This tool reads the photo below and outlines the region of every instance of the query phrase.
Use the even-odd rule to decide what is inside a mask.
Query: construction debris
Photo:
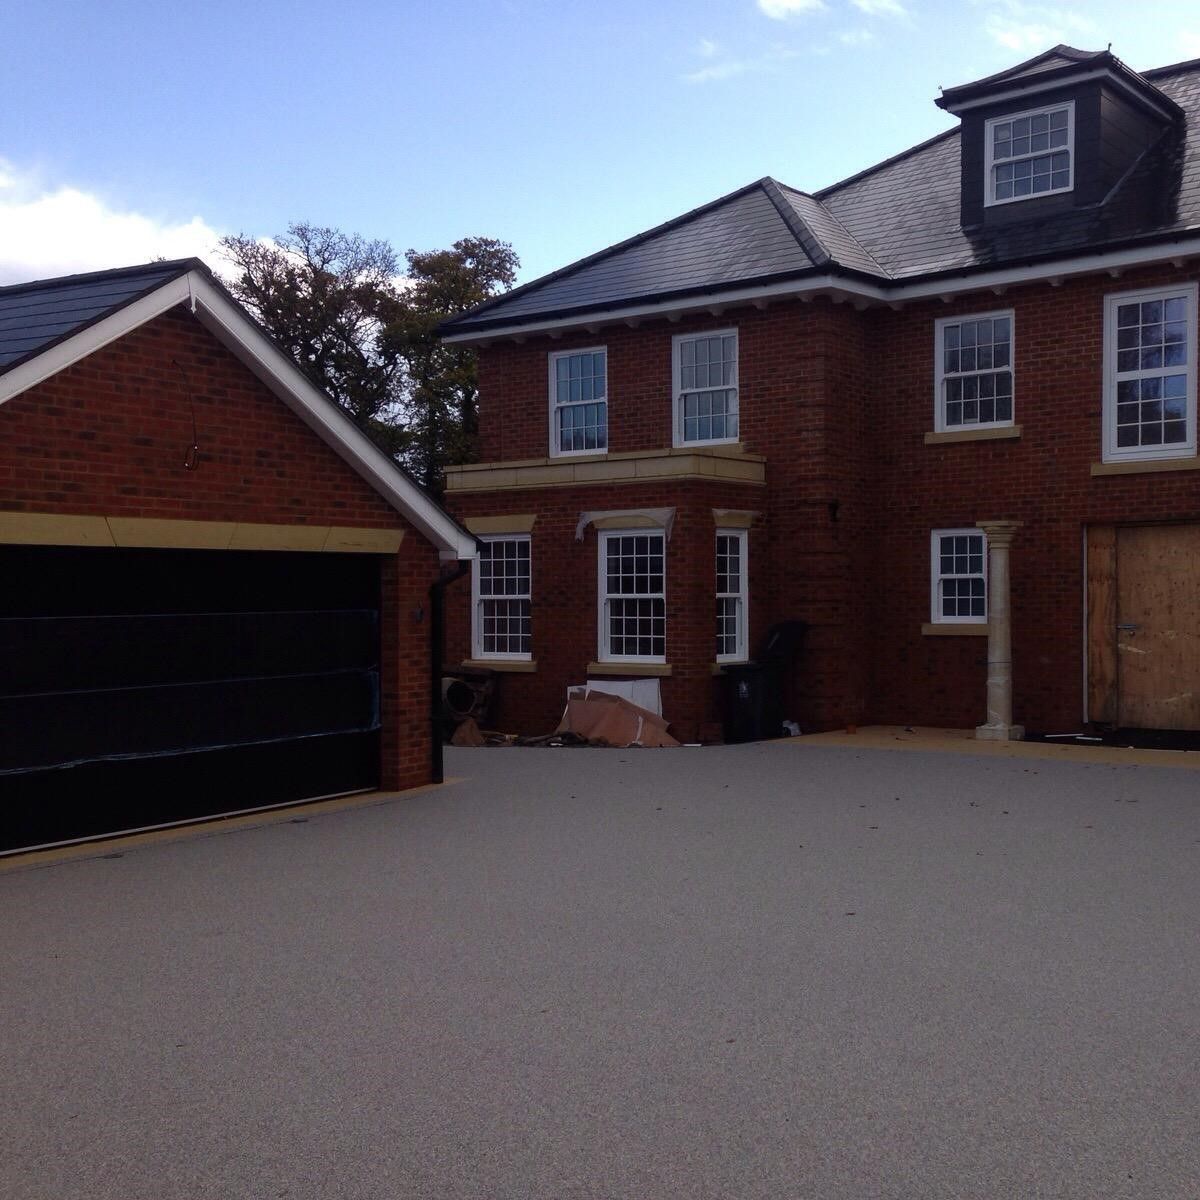
[[[681,744],[667,733],[668,722],[656,714],[638,706],[619,696],[588,689],[583,698],[570,698],[557,732],[561,734],[572,733],[586,740],[589,744],[616,747],[640,746],[646,748],[677,747]]]

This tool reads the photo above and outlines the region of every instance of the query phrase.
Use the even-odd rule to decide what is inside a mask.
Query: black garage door
[[[376,787],[379,757],[379,561],[369,555],[0,547],[0,852]]]

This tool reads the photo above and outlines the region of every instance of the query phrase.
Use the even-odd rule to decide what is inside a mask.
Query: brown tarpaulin
[[[602,742],[615,747],[637,745],[648,748],[676,747],[681,744],[667,733],[668,722],[650,711],[635,705],[621,697],[601,692],[589,691],[583,699],[569,698],[566,711],[557,732],[572,732],[586,738],[591,742]]]

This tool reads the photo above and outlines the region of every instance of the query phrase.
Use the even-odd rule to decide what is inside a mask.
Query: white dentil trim
[[[1116,251],[1076,255],[1032,265],[981,272],[962,271],[959,275],[886,287],[864,281],[828,274],[756,287],[745,287],[650,303],[623,306],[587,314],[449,335],[442,340],[452,344],[483,344],[500,339],[584,328],[638,318],[671,318],[759,301],[812,298],[826,292],[844,299],[885,304],[940,297],[952,298],[971,293],[1152,265],[1200,256],[1200,234],[1191,233],[1170,241]]]

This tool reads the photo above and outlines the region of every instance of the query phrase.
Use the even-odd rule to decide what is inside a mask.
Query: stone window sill
[[[641,663],[637,662],[619,663],[612,662],[608,663],[590,662],[587,667],[588,676],[671,676],[672,665],[664,663]]]
[[[987,637],[990,628],[988,624],[964,623],[926,623],[922,625],[922,635],[927,636],[946,636],[955,637],[962,636]]]
[[[924,444],[946,444],[964,442],[1019,439],[1023,428],[1019,425],[1012,426],[925,432]]]
[[[1092,463],[1090,470],[1092,476],[1101,476],[1193,470],[1200,469],[1200,458],[1193,456],[1187,458],[1138,460]]]
[[[487,659],[463,659],[461,666],[468,669],[486,669],[498,672],[523,673],[531,673],[537,670],[537,660],[515,660]]]

